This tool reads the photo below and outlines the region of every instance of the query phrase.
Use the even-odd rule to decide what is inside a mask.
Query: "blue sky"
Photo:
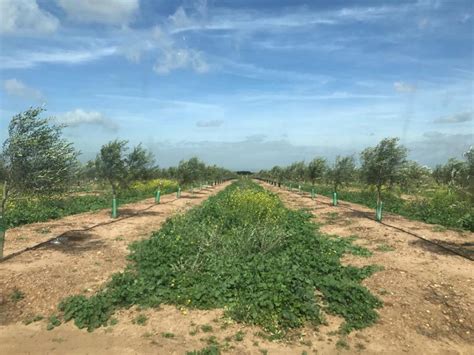
[[[69,125],[65,133],[83,153],[82,159],[92,158],[104,142],[119,137],[135,144],[141,142],[154,152],[160,165],[169,166],[196,154],[208,162],[239,169],[259,169],[322,155],[331,160],[338,154],[354,154],[388,136],[398,136],[410,150],[410,158],[431,166],[452,156],[460,158],[473,142],[474,60],[473,51],[474,25],[473,2],[469,0],[369,1],[311,1],[191,0],[187,1],[141,0],[0,0],[0,139],[5,139],[10,117],[32,105],[45,105],[48,114]]]

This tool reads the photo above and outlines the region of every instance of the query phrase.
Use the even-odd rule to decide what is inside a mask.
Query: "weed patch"
[[[23,299],[24,299],[25,295],[23,292],[17,289],[13,289],[15,290],[11,293],[10,298],[12,302],[16,303]]]
[[[136,305],[144,307],[157,307],[161,304],[174,304],[180,307],[203,309],[224,308],[226,316],[238,322],[261,326],[273,338],[284,336],[288,330],[300,327],[307,323],[317,325],[323,322],[325,312],[338,315],[346,319],[342,329],[346,332],[372,325],[377,318],[376,308],[382,304],[360,282],[378,269],[373,266],[361,267],[343,266],[339,259],[346,253],[364,256],[371,255],[366,249],[353,245],[351,239],[326,236],[320,233],[307,212],[286,209],[278,197],[250,181],[239,181],[185,214],[172,217],[149,239],[131,244],[130,264],[125,271],[114,275],[101,291],[91,297],[75,296],[66,299],[59,305],[65,320],[73,319],[80,328],[85,327],[91,330],[105,324],[116,309]]]

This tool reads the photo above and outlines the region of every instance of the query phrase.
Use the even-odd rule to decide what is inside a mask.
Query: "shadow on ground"
[[[96,238],[92,232],[88,231],[70,231],[65,233],[61,236],[41,246],[39,249],[50,250],[57,250],[65,253],[72,254],[77,254],[86,252],[92,250],[99,250],[104,244],[104,242]]]
[[[419,247],[427,251],[438,254],[443,255],[449,255],[456,256],[447,250],[442,248],[443,247],[455,251],[460,254],[473,260],[474,260],[474,242],[457,243],[455,242],[436,239],[431,240],[432,242],[442,246],[440,247],[431,243],[418,239],[410,242],[411,245]]]

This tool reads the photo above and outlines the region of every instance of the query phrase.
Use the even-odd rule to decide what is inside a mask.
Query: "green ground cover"
[[[137,305],[141,307],[156,307],[163,303],[198,309],[223,308],[226,316],[238,322],[260,326],[275,337],[284,336],[288,330],[308,324],[318,325],[324,322],[324,314],[340,315],[345,321],[340,331],[347,332],[374,324],[378,316],[376,310],[382,303],[362,285],[361,281],[377,270],[376,266],[358,267],[341,265],[340,259],[346,252],[365,257],[370,254],[367,250],[353,245],[352,240],[323,235],[306,212],[286,209],[278,197],[250,181],[240,180],[186,213],[172,217],[150,238],[131,245],[130,263],[125,271],[118,273],[96,294],[90,297],[79,295],[64,299],[59,306],[65,321],[73,320],[78,327],[90,330],[107,325],[111,316],[117,309]]]

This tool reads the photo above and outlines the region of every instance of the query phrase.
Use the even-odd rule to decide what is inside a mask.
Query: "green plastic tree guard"
[[[337,198],[337,192],[333,192],[333,205],[336,206],[337,206],[338,201]]]
[[[117,218],[118,213],[117,212],[117,199],[114,197],[112,201],[112,218]]]
[[[382,217],[383,203],[381,200],[380,202],[377,206],[376,211],[376,220],[380,222],[382,221]]]
[[[155,203],[159,204],[160,203],[161,191],[159,190],[157,190],[155,198]]]

